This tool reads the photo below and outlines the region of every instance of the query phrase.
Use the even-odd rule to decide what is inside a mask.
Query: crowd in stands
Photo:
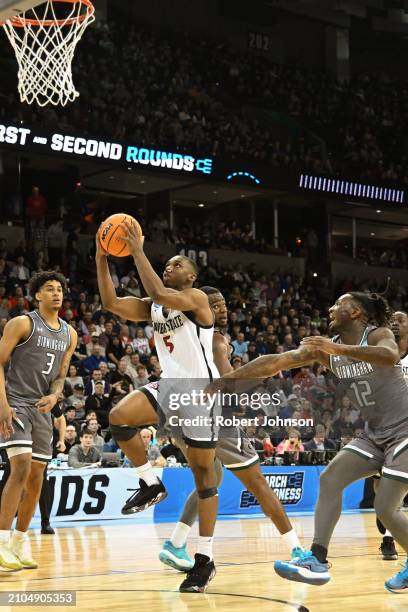
[[[268,57],[251,52],[239,52],[225,42],[190,38],[184,33],[153,34],[145,27],[113,22],[88,29],[76,52],[74,64],[74,80],[81,94],[78,101],[63,109],[30,107],[18,103],[13,58],[5,36],[0,43],[3,65],[3,84],[0,96],[0,119],[34,122],[50,129],[56,127],[115,140],[124,140],[181,151],[215,155],[225,154],[259,160],[278,167],[306,168],[317,173],[329,174],[347,172],[348,176],[372,181],[407,182],[405,133],[408,110],[408,91],[406,85],[383,75],[364,75],[342,82],[324,73],[315,74],[300,66],[276,66]],[[276,115],[268,121],[257,109],[282,113],[299,123],[294,135],[286,134],[283,121],[276,132]]]
[[[109,432],[108,417],[110,409],[127,394],[150,381],[159,380],[161,370],[154,344],[153,329],[149,321],[142,325],[116,317],[104,309],[98,293],[86,284],[78,281],[70,286],[70,293],[65,296],[60,315],[78,331],[78,343],[67,375],[62,403],[67,423],[66,453],[78,442],[82,446],[71,453],[71,465],[84,462],[90,446],[98,451],[89,456],[89,463],[99,463],[101,451],[116,451],[117,447]],[[333,300],[333,291],[327,278],[300,278],[292,272],[272,271],[268,274],[259,273],[253,264],[245,268],[240,264],[226,268],[211,262],[201,268],[197,284],[215,286],[223,292],[229,308],[229,318],[226,332],[233,348],[231,363],[235,369],[261,355],[280,353],[296,348],[305,336],[328,334],[328,309]],[[281,400],[255,412],[247,408],[246,415],[258,419],[258,425],[248,431],[257,449],[266,454],[283,453],[292,447],[296,453],[315,448],[333,448],[346,441],[364,426],[359,412],[344,395],[339,395],[333,376],[318,365],[291,371],[283,371],[266,382],[263,388],[272,394],[277,393]],[[27,281],[36,269],[25,259],[22,247],[10,254],[4,239],[0,243],[0,335],[8,319],[25,313],[36,306],[27,289]],[[134,268],[118,274],[111,263],[111,271],[115,286],[132,295],[143,295]],[[402,285],[392,281],[388,292],[390,305],[397,310],[407,308],[407,293]],[[352,290],[384,289],[346,278],[333,289],[336,295]],[[301,420],[293,432],[284,425],[271,426],[264,417]],[[149,458],[159,466],[163,460],[152,447],[157,445],[156,440],[148,440]],[[158,449],[165,447],[172,458],[177,452],[166,437],[158,440]]]
[[[406,247],[400,243],[388,248],[380,247],[363,247],[357,248],[356,258],[353,260],[357,263],[372,266],[391,268],[407,269],[408,259]],[[351,256],[349,245],[345,247],[334,249],[334,258],[343,255]]]

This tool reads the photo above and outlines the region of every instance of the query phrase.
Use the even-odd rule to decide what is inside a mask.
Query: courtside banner
[[[134,515],[122,515],[121,510],[125,502],[138,486],[138,479],[133,468],[62,469],[52,469],[48,470],[53,500],[51,514],[52,522],[85,520],[134,518]],[[275,466],[271,467],[261,466],[268,483],[283,504],[287,512],[314,512],[319,490],[319,477],[325,466]],[[178,519],[188,496],[195,487],[190,468],[165,468],[155,470],[156,475],[163,481],[169,496],[161,503],[143,512],[143,516],[159,522],[174,521]],[[219,515],[262,515],[262,511],[257,501],[232,472],[224,469],[223,481],[219,491]],[[343,510],[358,510],[363,497],[364,479],[346,487],[343,497]],[[40,518],[38,505],[34,518]]]
[[[53,500],[51,514],[53,523],[58,521],[108,519],[119,519],[134,518],[134,515],[122,515],[121,510],[124,504],[138,486],[138,479],[134,469],[126,468],[55,469],[51,468],[48,472]],[[154,507],[145,512],[146,517],[153,516]],[[161,479],[163,469],[155,469],[156,475]],[[37,505],[35,517],[40,517],[39,509]]]
[[[262,466],[261,469],[269,485],[283,504],[287,512],[314,512],[319,490],[319,477],[325,466],[274,466],[270,467]],[[155,507],[155,519],[160,521],[169,520],[177,520],[183,508],[186,498],[194,486],[192,475],[189,469],[164,468],[163,473],[163,482],[168,492],[168,497]],[[234,473],[224,468],[223,481],[219,490],[219,515],[263,515],[262,511],[257,500],[242,484]],[[364,479],[351,485],[345,489],[343,497],[343,510],[358,510],[363,497]]]

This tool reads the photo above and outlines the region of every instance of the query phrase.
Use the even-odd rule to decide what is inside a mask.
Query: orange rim
[[[12,17],[8,20],[15,27],[25,27],[26,25],[30,25],[42,27],[60,26],[67,25],[71,25],[75,23],[82,23],[84,20],[93,15],[95,9],[91,1],[92,0],[49,0],[54,3],[83,4],[86,8],[86,13],[75,17],[64,20],[46,20],[26,19],[18,16]],[[0,22],[0,26],[4,25],[5,22]]]

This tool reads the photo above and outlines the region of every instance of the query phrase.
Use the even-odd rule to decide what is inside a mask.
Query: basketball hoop
[[[19,68],[18,73],[18,89],[21,101],[30,104],[36,102],[40,107],[49,104],[65,106],[69,102],[74,101],[79,95],[75,88],[72,78],[72,61],[76,46],[88,25],[94,21],[94,7],[90,0],[48,0],[43,4],[1,23],[15,52]],[[62,19],[60,13],[66,9],[67,14]]]

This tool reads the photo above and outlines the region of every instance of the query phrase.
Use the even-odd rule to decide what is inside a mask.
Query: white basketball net
[[[30,104],[36,102],[40,107],[49,104],[65,106],[69,102],[74,101],[79,95],[75,88],[72,78],[72,61],[76,46],[87,26],[95,20],[94,13],[94,8],[89,0],[48,0],[47,2],[8,20],[2,25],[14,49],[18,63],[18,89],[21,101]],[[57,5],[71,12],[65,16],[56,15],[55,9]]]

